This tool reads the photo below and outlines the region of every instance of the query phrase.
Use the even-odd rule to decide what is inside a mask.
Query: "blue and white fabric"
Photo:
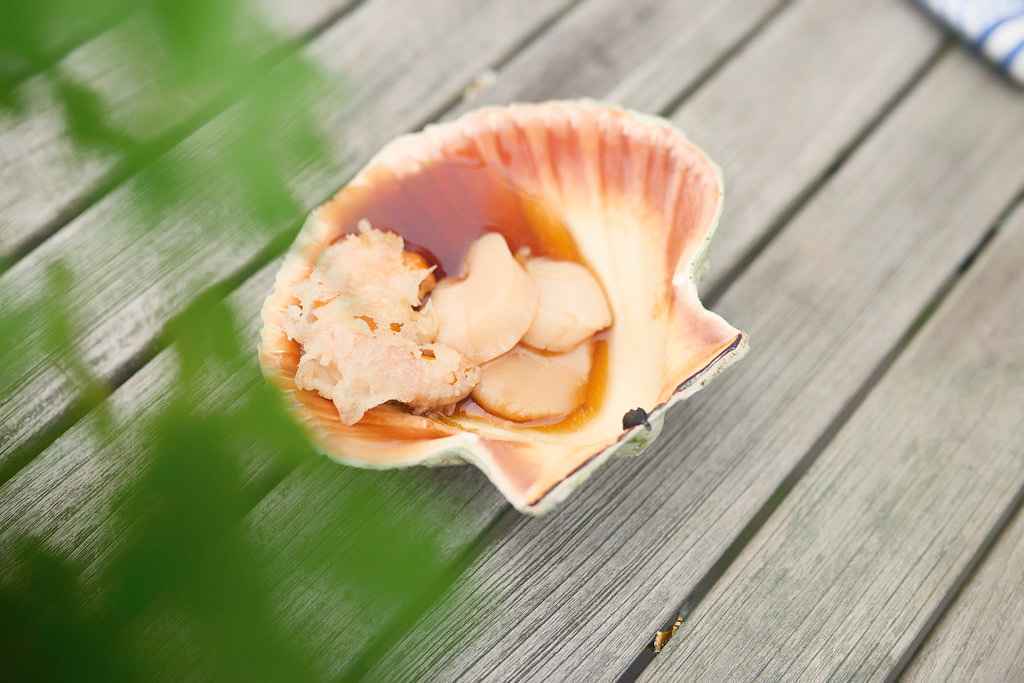
[[[974,47],[976,51],[992,61],[1003,71],[1020,83],[1024,84],[1024,0],[917,0],[937,17],[949,25]]]

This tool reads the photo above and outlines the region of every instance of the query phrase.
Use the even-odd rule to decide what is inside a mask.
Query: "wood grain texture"
[[[722,2],[641,0],[625,3],[612,0],[589,0],[571,11],[539,40],[521,52],[495,73],[493,82],[471,92],[452,115],[489,104],[585,97],[608,99],[611,93],[626,86],[636,107],[646,112],[658,112],[680,92],[692,85],[699,75],[733,47],[739,39],[772,12],[785,4],[785,0],[727,0]],[[644,83],[657,79],[658,86],[637,94],[627,87],[638,75]]]
[[[156,224],[129,185],[104,198],[0,277],[0,291],[11,294],[16,302],[38,297],[44,289],[46,265],[62,259],[77,278],[68,302],[84,332],[79,341],[86,364],[105,380],[119,382],[137,366],[164,326],[196,293],[241,271],[273,237],[243,224],[249,219],[234,212],[228,193],[238,189],[227,183],[214,189],[188,177],[182,181],[193,202],[159,218]],[[327,71],[344,78],[348,87],[325,105],[320,122],[337,148],[334,163],[312,169],[295,182],[295,190],[308,207],[322,201],[383,143],[404,130],[418,126],[453,99],[471,77],[569,4],[570,0],[545,0],[525,8],[493,0],[485,3],[466,1],[424,4],[412,0],[406,6],[393,2],[362,5],[345,21],[322,34],[307,53]],[[0,472],[32,437],[59,424],[72,408],[76,393],[72,384],[47,358],[31,367],[4,390],[0,403]],[[172,150],[172,155],[202,155],[231,133],[234,110],[229,110]],[[24,348],[39,344],[43,323],[37,320],[24,339],[17,341]],[[204,235],[213,226],[221,226],[216,240]],[[284,233],[293,226],[279,224],[273,231]]]
[[[827,1],[788,10],[747,48],[757,59],[742,54],[724,67],[712,87],[702,89],[673,116],[674,122],[709,152],[725,172],[727,196],[721,231],[712,247],[709,287],[715,287],[737,266],[771,233],[813,183],[824,177],[908,84],[913,83],[920,68],[939,48],[943,38],[912,4],[874,1],[855,3]],[[647,91],[621,93],[627,103]],[[807,46],[798,51],[791,48],[795,41]]]
[[[420,468],[412,470],[371,471],[341,467],[323,458],[298,468],[264,498],[247,520],[250,531],[269,556],[268,573],[274,579],[273,598],[292,634],[314,652],[317,666],[325,680],[340,680],[357,655],[366,650],[378,654],[377,637],[390,644],[390,630],[401,611],[394,605],[364,600],[357,589],[332,580],[332,568],[346,563],[352,550],[353,520],[341,513],[335,502],[355,491],[372,487],[377,501],[399,526],[434,519],[442,541],[438,559],[452,566],[481,533],[477,525],[462,521],[493,518],[499,499],[488,480],[474,469],[460,467]],[[418,580],[431,577],[427,567],[408,567]],[[409,594],[401,596],[412,607],[417,595]],[[387,540],[382,538],[379,552],[388,553]],[[411,658],[415,653],[406,651],[398,657]]]
[[[1024,680],[1024,578],[1024,514],[1018,509],[1015,517],[1002,533],[975,573],[916,654],[901,679],[910,682],[941,681],[1005,681]],[[1020,210],[1006,232],[992,247],[1019,254],[1024,247],[1024,210]],[[1015,379],[1020,385],[1024,380],[1020,351],[1024,346],[1024,339],[1017,323],[1016,347],[1010,347],[1010,357],[1016,356],[1016,368],[1005,377],[995,378],[998,383]],[[995,454],[974,449],[975,461],[967,473],[972,478],[978,469],[985,471]],[[993,254],[982,267],[991,269],[1008,267],[1019,269],[1009,256]],[[974,284],[974,294],[985,300],[994,295],[1004,299],[1012,297],[1012,290],[982,291]],[[1018,462],[1024,455],[1018,438],[1015,445]],[[980,430],[991,430],[991,426],[983,422]],[[971,321],[948,316],[966,325]],[[970,302],[960,301],[960,307],[968,307]]]
[[[678,411],[670,444],[640,462],[622,463],[599,476],[582,497],[543,524],[510,518],[502,538],[474,568],[470,581],[485,584],[475,594],[493,601],[481,614],[493,617],[496,603],[524,626],[500,619],[482,634],[448,624],[451,634],[425,633],[438,644],[410,669],[384,667],[391,674],[414,672],[519,672],[528,678],[567,671],[586,658],[593,662],[573,672],[612,678],[616,661],[630,658],[660,624],[657,614],[668,615],[799,457],[913,313],[991,217],[1013,177],[993,183],[987,163],[1012,177],[1015,170],[993,143],[1021,124],[1006,100],[970,66],[954,63],[924,103],[937,106],[936,123],[913,135],[907,115],[888,142],[911,136],[913,145],[895,145],[897,156],[910,154],[912,160],[873,179],[888,163],[879,149],[857,168],[865,178],[847,178],[827,195],[828,209],[811,210],[817,224],[801,217],[798,241],[784,235],[768,269],[754,267],[750,286],[741,278],[722,304],[743,323],[756,311],[754,365]],[[117,539],[96,539],[81,529],[98,528],[103,516],[106,472],[96,463],[97,451],[85,443],[86,422],[52,448],[30,469],[39,482],[4,521],[35,515],[49,519],[61,547],[98,556]],[[319,462],[295,473],[254,512],[253,529],[270,547],[285,547],[277,528],[303,529],[348,484],[341,469]],[[362,616],[352,619],[344,604],[318,605],[318,577],[289,576],[285,559],[282,563],[281,603],[302,627],[320,635],[325,654],[347,649],[346,627],[355,629],[355,643],[366,642]],[[454,556],[504,508],[472,470],[396,473],[396,482],[413,482],[426,495],[445,495],[468,506],[457,516],[463,527],[451,537]],[[993,100],[995,115],[1010,119],[986,134],[980,113],[969,113],[967,137],[955,133],[947,143],[964,150],[966,169],[954,169],[948,151],[932,156],[921,150],[925,140],[940,139],[961,110],[973,111],[960,89],[980,101]],[[869,300],[859,294],[833,314],[833,302],[860,288],[861,277],[876,297],[893,279],[896,301],[880,311],[863,311]],[[887,215],[905,191],[913,195],[908,212],[912,217],[933,191],[945,201],[911,221],[906,235],[899,216]],[[894,179],[932,161],[953,177],[941,182],[933,174],[911,187],[891,187]],[[828,260],[811,271],[803,263],[818,258],[822,224],[835,230],[839,244],[829,246]],[[344,547],[344,521],[322,520],[324,537]],[[885,222],[861,238],[852,237],[864,216],[879,211]],[[908,44],[928,46],[920,54],[923,61],[936,43],[931,34],[910,28]],[[144,376],[123,386],[125,406],[132,410],[134,392],[152,386]],[[917,66],[897,63],[895,75],[882,74],[895,89]],[[894,252],[869,264],[889,232],[895,237]],[[843,276],[829,272],[840,264],[846,249],[851,249],[852,272]],[[965,206],[949,210],[951,188],[963,188]],[[62,499],[77,504],[97,502],[96,512],[61,508]],[[782,424],[770,430],[778,403],[787,407]],[[808,342],[810,331],[827,330],[827,340]],[[930,237],[922,226],[931,220],[941,225]],[[453,662],[439,648],[465,651]],[[822,367],[824,386],[808,386]],[[33,481],[20,475],[9,485],[29,486]],[[481,665],[474,663],[485,647],[494,648]],[[853,212],[835,224],[831,211]],[[132,447],[111,448],[112,461]],[[820,279],[827,292],[817,293],[812,275]],[[781,306],[768,295],[776,290],[784,301]],[[1011,137],[1009,156],[1021,154]],[[929,119],[920,103],[913,115]],[[836,198],[836,193],[856,195],[848,202]],[[606,641],[606,631],[618,625],[618,633]],[[65,459],[85,450],[77,464]],[[983,149],[971,151],[973,134]],[[807,358],[797,351],[803,345],[810,346]],[[797,335],[790,325],[810,327]],[[848,355],[831,358],[832,347]],[[659,538],[674,549],[657,548]],[[0,493],[5,505],[12,488]],[[720,238],[729,233],[728,215]],[[746,505],[745,486],[754,500]],[[901,275],[903,257],[910,271]],[[677,459],[667,465],[655,458]],[[877,328],[879,339],[867,338]],[[915,255],[923,243],[925,256]]]
[[[976,574],[927,640],[901,679],[908,682],[946,680],[969,681],[1014,681],[1024,679],[1024,622],[1021,618],[1024,608],[1024,518],[1018,511],[1016,519],[999,540]]]
[[[166,405],[168,393],[177,377],[177,359],[171,348],[162,352],[111,395],[109,407],[119,426],[115,438],[109,442],[97,442],[96,415],[89,415],[66,432],[16,476],[0,488],[0,548],[10,548],[11,541],[20,535],[32,535],[44,541],[47,548],[83,566],[98,565],[118,547],[123,530],[110,524],[118,491],[138,470],[150,453],[143,435],[145,423],[157,410]],[[238,313],[240,332],[251,338],[259,332],[259,304],[270,289],[279,260],[265,266],[231,297],[230,303]],[[205,380],[206,400],[212,405],[229,402],[241,395],[258,377],[258,371],[236,374],[228,379],[211,377]],[[279,474],[272,471],[269,455],[255,444],[248,464],[251,489],[266,488]],[[0,571],[9,569],[0,563]]]
[[[445,608],[467,607],[466,623],[481,619],[482,628],[428,614],[393,650],[424,653],[409,664],[385,657],[370,675],[383,679],[614,680],[693,593],[750,522],[838,416],[852,397],[1022,186],[1024,139],[1007,144],[1024,119],[1016,94],[995,78],[980,72],[967,55],[949,53],[729,290],[715,308],[751,332],[751,354],[713,387],[684,404],[670,417],[659,445],[639,459],[609,465],[557,513],[542,519],[509,519],[510,530],[488,546],[466,575],[473,587],[455,595]]]
[[[748,545],[694,614],[683,632],[645,673],[645,680],[882,680],[899,671],[993,534],[1024,497],[1024,415],[1019,408],[1024,404],[1024,273],[1019,264],[1024,248],[1024,211],[1014,225],[1002,232],[924,327],[866,401]],[[1006,613],[1013,626],[1001,633],[1007,650],[992,650],[989,662],[957,658],[949,675],[924,676],[925,680],[1014,680],[1020,677],[984,674],[1020,665],[1020,611]],[[997,625],[990,623],[988,633],[971,636],[989,640],[979,647],[992,647]],[[1021,582],[1015,584],[1019,609]]]
[[[79,154],[66,137],[60,104],[51,96],[48,84],[42,77],[35,77],[23,84],[27,112],[16,118],[0,118],[0,263],[48,235],[66,217],[81,208],[101,179],[113,169],[113,160],[98,154]],[[124,61],[124,52],[118,48],[125,27],[115,27],[76,49],[60,63],[60,68],[79,82],[95,90],[109,106],[117,123],[124,125],[142,112],[137,105],[144,95],[152,101],[158,86],[155,82],[141,80],[133,65]],[[357,0],[315,0],[298,3],[281,3],[264,0],[259,3],[268,22],[285,38],[298,38],[354,4]],[[190,98],[161,108],[160,112],[150,112],[150,124],[159,119],[162,127],[132,131],[145,139],[153,139],[198,112],[203,102]]]
[[[102,522],[103,517],[90,509],[74,512],[87,500],[99,510],[112,489],[101,483],[112,477],[107,470],[95,466],[85,469],[86,475],[70,475],[63,484],[58,478],[33,486],[32,491],[18,495],[19,509],[32,509],[31,516],[25,512],[25,519],[55,518],[56,539],[62,549],[73,549],[81,559],[90,560],[101,554],[114,539],[106,537],[91,538],[85,530],[94,529]],[[907,24],[907,15],[875,6],[872,10],[880,26],[889,30],[904,29],[907,36],[904,70],[896,69],[886,75],[888,88],[864,81],[859,87],[853,79],[831,83],[822,82],[822,87],[864,88],[863,111],[866,118],[871,112],[871,102],[877,108],[884,97],[892,93],[913,70],[930,55],[938,43],[932,34],[922,31],[915,32],[916,24]],[[327,494],[318,494],[318,477],[308,477],[305,486],[285,487],[286,496],[276,493],[261,507],[262,525],[271,530],[276,525],[289,528],[298,525],[324,523],[317,519],[319,507],[306,504],[309,499]],[[458,517],[468,539],[477,534],[504,509],[503,501],[485,486],[474,500],[479,507]],[[423,477],[417,480],[424,490],[439,496],[448,496],[452,481],[436,479],[434,473],[402,473],[402,477]],[[41,463],[52,462],[49,458],[67,458],[77,445],[81,446],[83,432],[69,434],[43,456]],[[480,480],[474,471],[460,470],[445,475],[467,483],[458,485],[468,487],[479,486]],[[148,381],[133,379],[115,394],[130,396],[148,386]],[[760,52],[754,44],[748,54],[740,56],[752,64],[762,64],[773,55]],[[37,464],[17,478],[39,477],[40,473],[60,466],[55,464]],[[128,458],[129,454],[118,446],[107,449],[109,459],[116,462]],[[322,474],[324,491],[329,491],[331,486],[341,486],[342,482],[327,474]],[[301,586],[310,584],[309,578],[288,578],[286,584]],[[606,87],[612,90],[621,71],[614,69]],[[327,534],[339,539],[343,534],[343,526],[337,525]],[[693,62],[699,58],[713,59],[715,55],[705,55],[697,51],[686,61]],[[519,563],[524,569],[524,581],[529,581],[531,564]],[[85,461],[102,457],[94,452],[84,454]],[[336,637],[339,632],[324,628],[324,634]],[[344,618],[332,615],[338,625],[344,625]],[[746,124],[751,127],[761,125],[755,119]],[[253,311],[261,296],[250,303]],[[623,484],[616,481],[611,484],[614,490]],[[696,40],[694,50],[701,48],[702,43]],[[794,42],[793,49],[802,49],[799,42]],[[786,142],[793,138],[782,136],[781,141]],[[820,94],[818,100],[826,98],[827,94]],[[707,87],[717,87],[714,80]],[[569,620],[580,618],[567,614]],[[314,600],[306,600],[306,604],[313,605]],[[677,51],[672,53],[678,58],[681,54]],[[311,625],[318,622],[309,617]],[[336,614],[343,616],[343,611],[339,609]],[[528,70],[525,76],[534,77]],[[537,45],[547,40],[546,35]],[[573,528],[582,523],[575,521]],[[610,495],[606,487],[604,496]]]

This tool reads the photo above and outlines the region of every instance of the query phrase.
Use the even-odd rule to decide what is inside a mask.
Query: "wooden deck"
[[[251,456],[249,485],[255,505],[246,522],[272,557],[285,611],[321,654],[321,671],[338,675],[358,656],[370,663],[369,680],[876,680],[1024,680],[1024,275],[1024,92],[997,78],[909,3],[886,0],[539,0],[525,4],[495,0],[318,0],[271,12],[316,62],[348,83],[342,104],[325,114],[327,129],[347,131],[337,166],[296,180],[299,195],[312,207],[341,185],[385,140],[485,103],[588,96],[663,115],[675,122],[725,168],[726,206],[704,289],[706,302],[750,334],[753,350],[734,370],[671,414],[659,443],[640,458],[608,465],[558,511],[538,520],[519,516],[473,468],[354,474],[322,460],[286,472],[258,451]],[[160,402],[177,366],[156,342],[163,326],[197,289],[225,282],[250,335],[278,264],[263,257],[267,243],[240,240],[184,252],[173,268],[145,256],[193,237],[199,223],[178,217],[145,233],[111,229],[140,220],[122,168],[76,160],[65,145],[54,106],[40,91],[27,122],[0,122],[0,256],[17,259],[0,286],[27,297],[43,290],[45,265],[63,258],[84,284],[70,294],[84,326],[87,362],[114,387],[113,408],[129,427]],[[44,362],[27,368],[15,389],[0,398],[0,540],[27,529],[89,568],[99,566],[122,538],[108,523],[116,491],[141,458],[130,427],[106,445],[87,438],[95,414],[82,414],[67,376]],[[455,622],[446,604],[427,607],[412,631],[388,633],[394,615],[319,600],[316,576],[298,575],[286,549],[295,534],[320,532],[343,548],[347,521],[330,515],[330,499],[370,477],[425,498],[445,497],[460,509],[445,551],[467,576]],[[67,57],[68,64],[130,107],[116,72],[94,68],[104,51],[102,35]],[[205,113],[167,153],[182,154],[211,145],[232,121],[228,108]],[[214,400],[238,395],[259,378],[243,375],[209,390]],[[683,624],[658,655],[649,643],[680,616]],[[416,515],[416,497],[401,501],[399,514]],[[495,83],[469,89],[487,71]]]

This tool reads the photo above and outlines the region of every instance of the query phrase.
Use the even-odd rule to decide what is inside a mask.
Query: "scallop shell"
[[[556,506],[611,456],[639,453],[657,437],[669,407],[693,394],[746,352],[746,336],[700,304],[695,279],[722,210],[723,184],[719,168],[665,120],[590,101],[568,101],[486,108],[390,142],[334,198],[312,212],[283,263],[262,311],[263,323],[259,355],[263,370],[284,392],[324,453],[343,464],[374,468],[470,463],[479,468],[517,509],[538,515]],[[300,350],[284,333],[285,309],[294,302],[290,289],[308,275],[321,252],[367,216],[375,226],[392,229],[426,248],[434,242],[471,241],[476,235],[459,234],[459,202],[475,203],[475,211],[499,201],[477,186],[484,175],[490,183],[506,183],[528,200],[530,212],[541,206],[566,228],[580,257],[604,286],[615,320],[606,344],[604,396],[583,419],[560,429],[515,428],[468,420],[417,416],[388,404],[372,410],[356,426],[343,426],[332,403],[314,393],[297,389],[293,381]],[[409,236],[400,214],[382,215],[375,197],[386,190],[409,192],[407,207],[437,192],[448,209],[430,208],[436,234]],[[452,177],[429,188],[425,180],[432,170],[444,164],[486,172]],[[638,406],[648,413],[648,423],[623,429],[623,414]]]

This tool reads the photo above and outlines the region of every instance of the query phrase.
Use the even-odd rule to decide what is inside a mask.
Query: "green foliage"
[[[44,539],[10,538],[0,564],[0,655],[6,675],[20,681],[148,681],[154,678],[255,681],[319,680],[324,672],[275,599],[274,550],[255,541],[246,515],[257,500],[249,480],[254,451],[273,461],[264,467],[282,474],[320,459],[276,390],[260,380],[250,340],[241,339],[231,310],[214,290],[198,294],[187,310],[168,325],[162,343],[174,349],[180,372],[161,403],[144,417],[139,441],[144,456],[119,491],[106,527],[116,549],[96,570],[54,553]],[[0,11],[0,103],[10,117],[21,115],[26,78],[45,79],[60,107],[68,138],[82,154],[105,154],[131,176],[136,200],[158,217],[187,210],[189,216],[239,215],[238,225],[226,226],[212,219],[202,232],[211,245],[229,230],[253,230],[280,240],[305,212],[287,183],[311,164],[323,163],[328,150],[310,113],[329,83],[236,0],[150,0],[141,3],[48,1],[4,3]],[[288,543],[294,572],[327,577],[324,601],[382,614],[393,629],[408,626],[410,604],[422,604],[454,579],[442,550],[440,531],[452,514],[440,502],[419,497],[415,515],[397,516],[383,501],[379,475],[340,470],[338,491],[319,530]],[[70,268],[57,262],[48,269],[45,289],[33,297],[0,289],[0,335],[9,340],[37,339],[39,343],[0,346],[0,387],[7,386],[39,362],[58,367],[77,389],[99,444],[122,438],[128,416],[115,416],[107,406],[108,389],[76,346],[82,330],[66,295],[79,284]],[[138,83],[139,102],[127,113],[114,109],[103,94],[67,71],[58,60],[73,42],[114,23],[120,52]],[[175,135],[187,132],[189,120],[214,114],[225,106],[232,126],[216,147],[191,156],[169,151]],[[415,496],[391,481],[387,496]],[[215,389],[238,386],[239,391],[226,401]],[[176,251],[156,255],[173,265]]]
[[[6,582],[0,596],[0,657],[4,663],[4,674],[12,681],[117,681],[129,679],[128,665],[111,636],[111,630],[84,602],[77,572],[66,562],[48,553],[31,540],[27,540],[8,561],[17,562],[17,574]]]
[[[274,574],[267,571],[266,555],[276,551],[254,543],[243,520],[253,502],[245,484],[244,464],[254,443],[260,443],[285,467],[317,458],[276,392],[261,382],[231,405],[206,400],[211,384],[231,375],[257,373],[235,330],[230,309],[219,299],[205,296],[169,326],[182,371],[164,406],[147,420],[148,458],[137,478],[121,492],[111,527],[124,535],[98,581],[98,596],[78,583],[78,569],[28,538],[20,542],[15,575],[0,590],[0,641],[12,650],[0,654],[17,665],[21,680],[147,680],[188,675],[190,667],[201,667],[202,677],[220,681],[266,681],[319,680],[301,640],[292,639],[270,598]],[[313,533],[288,546],[289,557],[300,574],[327,575],[330,588],[320,599],[346,603],[353,609],[400,616],[404,605],[442,588],[452,579],[441,555],[439,532],[446,514],[441,505],[421,502],[414,517],[397,518],[383,505],[370,473],[347,474],[360,485],[341,487],[332,508],[323,512],[333,534]],[[185,650],[166,651],[173,646],[145,634],[152,623],[171,624],[187,633]],[[46,653],[59,650],[56,660]]]
[[[76,0],[34,0],[30,2],[13,1],[3,3],[0,17],[0,107],[19,109],[20,102],[17,85],[31,75],[51,68],[74,46],[126,16],[135,4],[127,0],[91,0],[87,3]]]

